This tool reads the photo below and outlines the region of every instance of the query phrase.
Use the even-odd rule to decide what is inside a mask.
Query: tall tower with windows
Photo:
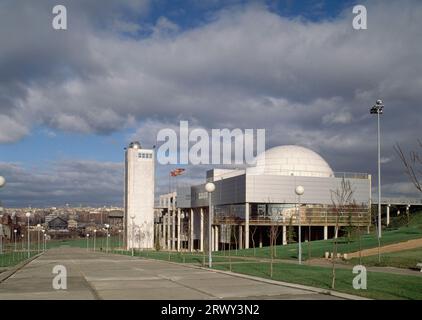
[[[143,149],[138,141],[130,143],[125,152],[125,182],[124,209],[125,213],[124,217],[126,246],[127,250],[133,248],[148,249],[154,247],[154,197],[155,175],[155,157],[154,150],[150,149]]]

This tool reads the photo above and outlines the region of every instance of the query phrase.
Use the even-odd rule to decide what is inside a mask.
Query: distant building
[[[77,221],[73,219],[70,219],[67,221],[68,227],[69,230],[74,229],[72,230],[77,229],[78,225],[78,222]]]
[[[54,218],[48,222],[48,229],[51,230],[55,231],[64,230],[68,230],[68,222],[64,219],[60,217],[56,217]]]
[[[154,194],[155,172],[155,158],[154,151],[150,149],[143,149],[139,142],[132,142],[126,150],[125,155],[125,181],[124,214],[124,219],[126,234],[126,246],[128,249],[133,247],[140,248],[153,248],[154,244],[153,236],[154,224]]]
[[[59,216],[56,214],[50,214],[46,216],[45,219],[45,223],[47,223],[48,225],[49,222]]]

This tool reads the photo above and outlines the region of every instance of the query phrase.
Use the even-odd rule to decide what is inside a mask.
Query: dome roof
[[[134,141],[129,144],[129,148],[140,149],[141,149],[141,145],[139,141]]]
[[[257,157],[256,166],[248,169],[248,173],[252,174],[275,175],[304,176],[321,177],[331,177],[335,175],[327,162],[317,153],[309,149],[300,146],[290,145],[278,146],[267,150]]]

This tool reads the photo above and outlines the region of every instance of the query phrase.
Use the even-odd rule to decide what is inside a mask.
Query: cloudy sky
[[[6,206],[42,206],[70,204],[122,204],[123,176],[123,149],[132,139],[139,139],[144,146],[156,145],[156,133],[160,128],[176,128],[181,120],[188,120],[193,126],[205,128],[266,128],[266,147],[287,144],[303,145],[320,153],[336,171],[376,173],[376,122],[369,109],[379,97],[386,105],[382,121],[383,193],[392,196],[418,195],[406,177],[392,146],[399,142],[406,150],[416,146],[416,138],[421,138],[422,104],[422,1],[360,1],[368,10],[368,29],[357,31],[352,28],[354,1],[293,1],[189,0],[59,1],[67,7],[68,29],[59,31],[52,28],[52,8],[58,1],[4,0],[0,2],[0,172],[9,182],[0,192],[0,198]],[[168,167],[160,166],[157,171],[157,192],[168,189]],[[189,167],[184,183],[204,178],[203,168]]]

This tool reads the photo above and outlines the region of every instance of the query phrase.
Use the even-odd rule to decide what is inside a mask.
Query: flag
[[[171,171],[170,174],[170,175],[174,177],[177,176],[178,176],[184,173],[185,169],[183,168],[178,168],[176,169]]]

